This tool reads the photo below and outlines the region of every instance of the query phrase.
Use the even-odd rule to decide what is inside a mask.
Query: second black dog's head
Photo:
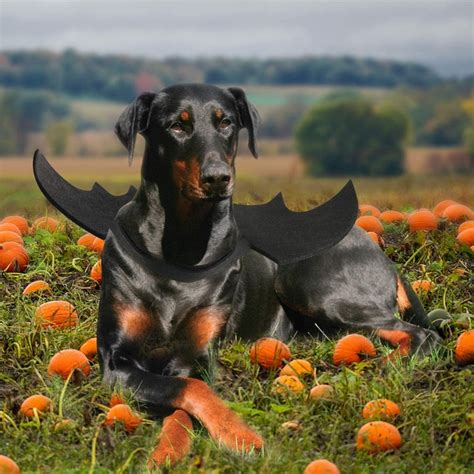
[[[168,87],[157,93],[143,93],[121,115],[115,127],[116,134],[128,151],[130,162],[133,158],[135,143],[137,133],[143,135],[146,141],[146,148],[142,170],[145,179],[167,185],[171,183],[180,194],[190,200],[221,200],[230,197],[233,193],[235,172],[234,162],[237,151],[239,131],[245,127],[248,132],[250,152],[257,158],[256,134],[260,119],[255,107],[247,101],[245,94],[240,88],[223,89],[218,87],[200,84],[185,84]]]

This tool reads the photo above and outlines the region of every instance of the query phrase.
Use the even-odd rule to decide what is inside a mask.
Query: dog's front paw
[[[219,443],[232,450],[240,452],[247,453],[263,448],[263,439],[254,431],[216,395],[206,383],[196,379],[189,378],[185,380],[185,386],[180,396],[175,401],[175,406],[183,409],[200,420],[206,428],[211,436]]]

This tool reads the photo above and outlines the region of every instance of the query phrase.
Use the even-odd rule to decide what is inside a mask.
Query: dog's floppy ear
[[[122,112],[115,126],[115,132],[121,142],[127,149],[129,157],[129,164],[131,164],[133,158],[137,132],[138,133],[143,133],[147,128],[149,124],[151,108],[152,103],[157,94],[149,92],[142,94]]]
[[[236,102],[239,115],[242,127],[247,129],[249,138],[248,145],[253,157],[258,158],[257,141],[257,133],[260,122],[260,116],[256,108],[248,101],[244,92],[241,88],[231,87],[227,89],[233,96]]]

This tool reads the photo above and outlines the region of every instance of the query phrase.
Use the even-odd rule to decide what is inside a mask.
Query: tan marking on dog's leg
[[[411,309],[411,304],[408,297],[404,287],[399,277],[397,277],[397,304],[400,312],[403,313],[409,309],[410,307]]]
[[[180,460],[190,452],[192,444],[191,436],[192,430],[192,420],[186,412],[178,409],[168,416],[164,418],[163,425],[158,440],[158,444],[150,456],[148,463],[148,469],[161,466],[167,463],[173,464]]]
[[[237,451],[249,452],[253,449],[260,449],[264,446],[262,438],[246,425],[240,417],[227,407],[224,403],[211,389],[206,383],[197,379],[185,378],[186,384],[180,395],[172,402],[172,406],[183,409],[190,414],[200,420],[214,439],[228,448]]]
[[[409,355],[411,346],[411,335],[407,332],[399,330],[391,330],[379,329],[375,332],[377,336],[386,341],[394,347],[397,348],[386,357],[386,361],[390,360],[398,356],[405,356]]]

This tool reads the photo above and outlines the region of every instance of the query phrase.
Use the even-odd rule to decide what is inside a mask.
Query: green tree
[[[308,165],[309,172],[314,175],[396,175],[402,172],[404,155],[403,146],[409,131],[409,121],[406,115],[395,107],[386,105],[377,108],[367,99],[343,99],[330,102],[325,101],[310,110],[296,127],[295,136],[297,150]]]
[[[46,129],[46,138],[49,146],[53,155],[64,155],[67,149],[68,143],[74,131],[74,128],[72,122],[65,120],[55,122],[51,123]]]

